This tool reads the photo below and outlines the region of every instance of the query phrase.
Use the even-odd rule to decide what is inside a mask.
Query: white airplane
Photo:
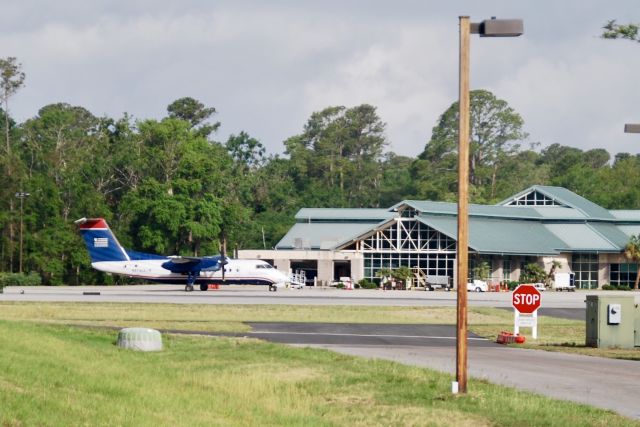
[[[270,291],[276,291],[278,287],[284,287],[289,280],[287,276],[263,260],[245,260],[231,259],[223,255],[203,257],[175,256],[163,256],[127,250],[121,246],[103,218],[83,218],[76,221],[90,255],[92,267],[100,271],[132,277],[165,284],[185,284],[185,291],[193,291],[195,284],[199,284],[202,291],[206,291],[209,284],[243,284],[268,285]]]

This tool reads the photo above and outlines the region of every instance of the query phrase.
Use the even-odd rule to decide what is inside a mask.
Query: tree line
[[[421,152],[414,157],[398,155],[387,149],[386,125],[373,105],[331,106],[311,114],[299,133],[283,141],[283,155],[269,154],[258,138],[242,132],[220,142],[216,136],[220,123],[215,120],[216,110],[190,97],[181,98],[168,105],[163,119],[134,119],[125,113],[120,117],[97,117],[83,107],[60,103],[43,106],[33,117],[19,123],[10,114],[11,101],[24,84],[25,76],[16,58],[0,59],[0,135],[4,138],[0,190],[0,272],[36,272],[45,284],[82,284],[113,283],[116,279],[91,270],[88,255],[73,222],[82,217],[105,217],[125,247],[166,254],[203,255],[218,254],[223,238],[229,249],[272,248],[294,222],[294,215],[300,207],[388,207],[404,199],[455,201],[457,184],[457,103],[453,103],[438,119]],[[505,102],[487,90],[476,90],[471,93],[470,192],[471,203],[495,203],[533,184],[561,185],[609,209],[640,209],[640,160],[637,154],[617,153],[613,157],[604,149],[583,150],[555,143],[548,146],[525,144],[524,119]]]

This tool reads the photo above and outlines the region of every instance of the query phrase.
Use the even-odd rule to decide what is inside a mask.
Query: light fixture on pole
[[[457,330],[456,363],[456,380],[452,388],[454,392],[466,393],[467,389],[467,290],[468,268],[468,195],[469,173],[469,124],[470,108],[469,79],[469,44],[470,34],[478,34],[482,37],[515,37],[523,34],[523,21],[519,19],[497,19],[485,20],[480,23],[471,23],[468,16],[459,16],[460,36],[459,79],[459,99],[458,184],[458,224],[456,252],[457,296]]]
[[[31,194],[23,191],[15,193],[15,197],[20,199],[20,231],[19,254],[19,273],[22,273],[23,269],[23,200]]]
[[[627,133],[640,133],[640,124],[625,124],[624,132]]]

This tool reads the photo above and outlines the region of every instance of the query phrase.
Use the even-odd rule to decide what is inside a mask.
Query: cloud
[[[457,89],[456,56],[449,58],[449,48],[455,48],[456,41],[444,36],[445,32],[437,25],[426,27],[406,27],[402,29],[386,28],[384,36],[378,42],[344,57],[339,60],[333,71],[306,82],[304,91],[307,109],[317,110],[329,105],[340,105],[351,106],[367,103],[377,106],[379,116],[389,124],[387,129],[390,149],[400,154],[415,156],[421,152],[437,119],[452,102]]]
[[[640,62],[639,45],[622,41],[605,42],[597,38],[601,23],[616,16],[622,21],[633,21],[634,1],[621,1],[612,6],[593,1],[561,3],[544,1],[535,5],[493,2],[433,5],[409,0],[403,7],[381,1],[347,3],[335,1],[301,4],[289,1],[257,2],[180,2],[141,0],[116,4],[106,1],[87,2],[70,0],[51,7],[48,2],[10,3],[0,17],[0,42],[4,56],[16,56],[24,66],[27,86],[12,99],[11,112],[19,121],[34,116],[42,106],[59,101],[86,107],[95,114],[119,117],[126,111],[138,118],[162,118],[168,104],[180,97],[191,96],[218,110],[222,125],[219,140],[243,130],[262,141],[271,153],[283,152],[282,140],[301,131],[311,113],[331,105],[353,106],[367,102],[377,107],[381,119],[386,122],[390,150],[409,156],[419,155],[440,115],[458,98],[458,51],[457,18],[463,5],[476,17],[490,5],[505,15],[524,17],[526,35],[518,39],[472,39],[471,87],[489,89],[522,114],[531,139],[547,145],[555,142],[584,148],[605,147],[612,152],[625,151],[638,152],[635,136],[622,134],[623,123],[640,121],[633,81]],[[570,11],[576,16],[569,25],[562,15]]]
[[[496,84],[496,92],[505,99],[523,116],[532,141],[540,142],[544,145],[555,143],[577,147],[582,149],[605,148],[613,155],[620,151],[638,152],[640,147],[637,140],[623,133],[624,121],[640,122],[640,113],[633,117],[637,109],[637,97],[632,85],[640,65],[640,58],[635,45],[602,40],[588,36],[565,43],[549,46],[548,50],[527,58],[517,70],[512,80],[505,80]]]

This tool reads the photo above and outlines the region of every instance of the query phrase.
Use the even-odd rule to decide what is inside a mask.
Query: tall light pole
[[[20,230],[19,253],[19,273],[22,273],[23,269],[23,202],[26,197],[30,196],[30,193],[23,191],[15,193],[15,197],[20,199]]]
[[[456,381],[453,387],[454,392],[467,393],[467,290],[468,268],[468,196],[469,174],[469,143],[470,111],[469,78],[470,34],[478,34],[482,37],[515,37],[523,34],[523,21],[518,19],[497,19],[485,20],[480,23],[470,23],[469,16],[459,16],[460,35],[459,78],[459,135],[458,148],[459,152],[458,161],[458,221],[456,265],[457,283],[457,335],[456,358]]]

